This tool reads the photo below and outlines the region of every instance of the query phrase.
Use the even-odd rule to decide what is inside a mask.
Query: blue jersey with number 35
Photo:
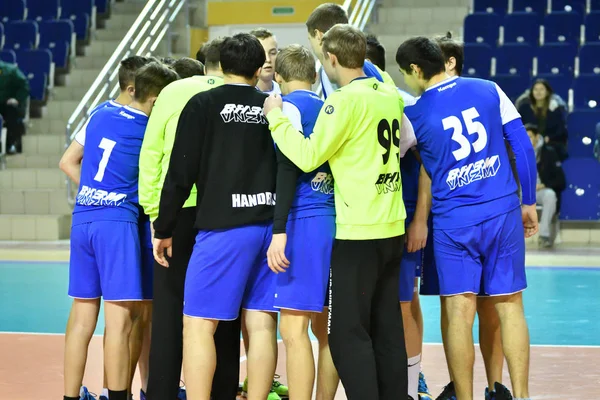
[[[73,223],[79,223],[88,222],[94,220],[113,220],[137,222],[139,213],[138,194],[139,158],[144,134],[148,121],[148,117],[138,110],[126,106],[119,108],[101,108],[91,117],[87,129],[82,165],[80,185],[73,214]]]
[[[451,78],[426,90],[415,104],[405,108],[405,113],[413,124],[423,165],[432,179],[432,210],[435,228],[447,229],[471,226],[515,209],[520,205],[517,193],[517,185],[510,164],[505,142],[504,125],[521,118],[513,104],[494,82],[468,78]]]

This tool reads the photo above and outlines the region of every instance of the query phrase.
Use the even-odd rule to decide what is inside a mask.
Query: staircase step
[[[42,135],[53,134],[57,135],[59,134],[64,136],[66,131],[67,119],[57,119],[50,115],[45,118],[39,119],[31,119],[27,129],[27,134],[23,138],[31,134],[33,135],[44,134]]]
[[[7,214],[0,214],[0,240],[29,240],[33,241],[52,240],[59,240],[68,239],[70,235],[71,219],[71,214],[59,215],[29,215]]]
[[[67,86],[75,86],[80,87],[85,86],[89,87],[93,83],[102,67],[101,65],[100,67],[91,69],[78,68],[71,71],[71,72],[66,78]]]
[[[70,214],[72,209],[67,200],[67,193],[65,189],[11,189],[0,192],[0,214],[19,214],[34,215],[57,214]]]
[[[66,198],[66,184],[67,176],[57,167],[53,168],[17,168],[0,170],[0,191],[4,192],[4,190],[11,189],[64,189]]]
[[[96,41],[91,44],[86,51],[86,56],[103,56],[107,58],[112,55],[115,50],[121,41],[121,39],[117,40]]]
[[[66,140],[65,134],[28,134],[22,137],[23,151],[27,154],[33,154],[53,156],[61,155],[64,152]]]
[[[122,40],[126,35],[128,30],[133,22],[133,19],[126,28],[121,29],[117,27],[114,27],[110,29],[101,30],[97,31],[96,35],[96,39],[100,41],[107,41]]]
[[[79,101],[82,99],[89,88],[89,86],[79,86],[69,85],[71,86],[57,87],[54,88],[52,97],[51,101],[59,101],[63,100],[70,101]],[[82,61],[86,59],[84,58]]]
[[[146,3],[145,1],[129,1],[127,2],[119,2],[115,3],[115,2],[111,5],[113,13],[110,20],[112,20],[115,15],[130,14],[136,14],[134,15],[140,14]]]
[[[62,154],[58,155],[32,154],[28,154],[29,152],[27,149],[27,153],[23,154],[19,154],[11,155],[6,157],[7,167],[10,168],[53,168],[57,167],[60,160]]]

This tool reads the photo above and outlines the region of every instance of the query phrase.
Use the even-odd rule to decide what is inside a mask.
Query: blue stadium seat
[[[494,13],[499,15],[503,15],[507,12],[508,6],[508,0],[474,0],[474,12]]]
[[[4,26],[1,22],[0,25],[0,48],[1,50],[4,46],[5,40]]]
[[[466,43],[464,46],[464,53],[465,57],[463,71],[463,75],[469,77],[476,77],[486,79],[490,77],[491,64],[491,60],[493,56],[492,48],[486,44],[480,44]]]
[[[498,85],[513,102],[522,94],[523,94],[524,90],[530,87],[530,76],[510,75],[497,75],[492,78],[491,79],[498,84]]]
[[[36,48],[38,40],[38,26],[36,22],[32,21],[10,21],[5,24],[5,32],[6,38],[5,47],[13,49],[18,51],[23,50],[27,50]]]
[[[24,0],[2,0],[0,3],[0,21],[5,23],[11,20],[17,21],[21,21],[25,19],[26,13],[26,4]]]
[[[593,11],[600,11],[600,0],[590,0],[590,10]]]
[[[475,13],[467,16],[464,21],[464,39],[465,43],[484,43],[495,46],[498,40],[499,35],[500,19],[496,14],[482,13]]]
[[[95,3],[97,15],[102,15],[100,16],[108,15],[110,12],[110,4],[109,0],[95,0]]]
[[[566,102],[568,101],[568,94],[573,82],[573,75],[551,74],[538,74],[531,83],[533,83],[537,79],[545,79],[549,84],[552,88],[554,92],[558,95]]]
[[[41,49],[39,50],[30,50],[18,52],[17,59],[19,68],[25,75],[28,78],[30,87],[30,95],[31,99],[46,102],[46,90],[49,82],[52,60],[52,55],[50,51],[45,49]]]
[[[547,0],[513,0],[513,12],[526,12],[536,14],[539,16],[543,16],[547,10]]]
[[[600,121],[600,111],[594,110],[587,110],[585,111],[575,111],[569,114],[567,121],[568,133],[568,150],[569,156],[577,158],[582,157],[594,157],[593,150],[596,126]]]
[[[534,48],[528,44],[510,43],[498,48],[496,58],[496,74],[501,75],[505,74],[527,76],[531,75],[533,64],[533,58],[535,54]]]
[[[565,42],[570,43],[579,44],[581,35],[581,26],[583,22],[582,15],[575,12],[570,12],[563,11],[559,12],[553,12],[547,15],[544,19],[544,44],[555,43],[561,43]]]
[[[581,75],[575,79],[573,87],[574,93],[574,105],[577,110],[585,109],[600,109],[600,79],[595,75]]]
[[[539,48],[537,55],[538,64],[537,69],[538,74],[552,74],[573,75],[574,65],[575,58],[577,54],[577,46],[569,43],[554,43],[545,45]]]
[[[600,11],[591,11],[585,18],[585,42],[588,43],[600,42]]]
[[[537,15],[533,13],[523,12],[514,12],[514,13],[506,15],[504,19],[504,43],[526,43],[537,46],[539,44],[540,28],[539,21]]]
[[[62,11],[61,18],[69,18],[73,23],[78,41],[89,41],[89,32],[92,23],[93,9],[94,5],[93,0],[62,0]]]
[[[4,50],[0,50],[0,60],[8,63],[15,64],[16,62],[16,55],[14,51],[9,49],[2,49]]]
[[[582,15],[586,12],[586,0],[551,0],[551,11],[574,11]]]
[[[567,220],[596,220],[600,219],[600,196],[598,196],[600,188],[600,163],[596,160],[592,158],[569,158],[564,161],[562,166],[565,173],[567,183],[567,187],[561,197],[561,202],[560,219]]]
[[[579,74],[600,74],[600,42],[598,43],[590,43],[585,45],[581,47],[579,55]],[[600,75],[598,75],[598,79],[600,79]]]
[[[44,20],[53,19],[57,19],[59,16],[60,8],[60,4],[59,0],[27,0],[27,18],[30,20],[39,22]]]
[[[57,68],[65,69],[68,68],[70,52],[74,30],[73,23],[69,20],[61,20],[57,21],[45,21],[40,23],[40,43],[39,48],[51,50],[52,58]]]

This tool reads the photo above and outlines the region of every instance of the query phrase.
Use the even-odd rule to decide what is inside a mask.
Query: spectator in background
[[[557,152],[551,143],[547,143],[535,125],[526,123],[525,127],[534,148],[536,156],[537,170],[537,183],[536,188],[537,204],[542,206],[541,216],[539,226],[539,241],[541,246],[545,248],[549,248],[553,246],[553,238],[551,230],[552,220],[554,216],[558,211],[560,206],[560,196],[566,185],[565,175],[561,165],[561,160]]]
[[[518,110],[522,117],[524,124],[532,124],[537,126],[539,132],[544,138],[545,142],[553,145],[561,161],[567,157],[566,145],[568,133],[566,126],[566,109],[556,98],[552,88],[546,80],[542,79],[538,79],[533,84],[527,99],[521,102]]]
[[[204,64],[201,62],[191,58],[187,57],[182,57],[172,64],[170,67],[173,70],[178,74],[181,79],[189,78],[195,76],[200,76],[204,75]]]
[[[29,86],[28,81],[24,74],[20,71],[16,65],[10,64],[0,61],[0,115],[2,115],[7,131],[6,149],[7,154],[13,154],[22,152],[21,143],[21,138],[25,130],[23,120],[26,114],[27,100],[29,96]]]

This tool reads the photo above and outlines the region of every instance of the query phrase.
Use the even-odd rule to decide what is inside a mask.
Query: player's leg
[[[132,345],[132,339],[130,339],[130,349],[139,346],[139,354],[132,353],[132,373],[131,377],[132,381],[135,374],[136,366],[139,368],[141,389],[140,396],[140,400],[145,400],[147,391],[149,367],[149,358],[151,327],[152,306],[153,292],[153,277],[154,261],[149,221],[140,225],[140,238],[142,254],[142,293],[144,301],[141,304],[141,312],[140,316],[135,323],[140,327],[133,330],[140,329],[138,336],[140,341],[138,345]]]
[[[175,399],[178,393],[181,375],[183,344],[183,316],[184,284],[189,261],[192,254],[196,236],[196,231],[194,227],[195,217],[195,207],[181,209],[173,235],[173,256],[169,261],[169,268],[165,268],[154,262],[152,325],[148,387],[147,396],[149,400]]]
[[[312,331],[318,342],[318,352],[317,371],[316,400],[334,400],[339,385],[340,379],[332,358],[329,346],[328,333],[328,323],[329,307],[325,307],[321,313],[316,313],[312,315],[311,324]]]
[[[240,371],[240,343],[241,315],[233,321],[220,321],[214,335],[215,347],[217,355],[217,367],[213,378],[212,389],[212,400],[230,400],[236,398],[238,391],[238,386]]]
[[[313,387],[315,376],[315,367],[311,341],[308,335],[308,330],[311,313],[301,311],[286,309],[281,309],[280,314],[280,331],[286,350],[286,362],[287,380],[290,396],[294,399],[300,399],[310,400],[312,397]]]
[[[238,316],[247,281],[258,252],[262,247],[262,231],[253,226],[217,231],[201,231],[197,234],[196,241],[185,279],[184,318],[184,328],[183,339],[184,349],[183,360],[187,394],[192,399],[210,400],[217,359],[214,337],[219,321],[235,320]],[[232,387],[236,389],[234,380]]]
[[[477,241],[480,233],[480,227],[476,226],[469,229],[434,230],[434,252],[440,290],[442,314],[442,326],[446,328],[443,334],[444,349],[457,398],[463,400],[473,400],[473,380],[474,348],[472,331],[476,310],[476,296],[481,285],[481,275],[482,267],[478,259]]]
[[[92,248],[89,244],[89,223],[72,226],[70,247],[69,286],[68,292],[69,296],[74,297],[66,329],[64,357],[64,392],[65,396],[79,399],[87,358],[89,343],[95,330],[100,306],[101,287],[98,269]]]
[[[479,339],[481,352],[484,362],[488,384],[488,390],[493,391],[495,382],[502,383],[502,376],[504,357],[501,338],[500,321],[495,307],[495,303],[494,299],[487,296],[477,296],[477,312],[479,320]]]
[[[399,392],[403,395],[408,392],[407,354],[401,313],[399,304],[398,287],[400,276],[400,267],[404,244],[403,235],[378,241],[379,253],[382,264],[379,269],[378,277],[372,302],[372,320],[371,335],[377,370],[379,393],[380,398],[387,399],[397,397]],[[414,267],[409,271],[414,280],[415,269]],[[415,382],[418,384],[418,368]]]
[[[420,311],[420,306],[417,310],[413,306],[413,299],[418,296],[416,289],[418,281],[415,277],[415,271],[422,258],[422,251],[410,253],[404,249],[399,276],[399,297],[402,316],[408,361],[408,393],[413,399],[417,399],[422,348],[422,319]],[[421,320],[421,327],[419,327],[419,320]]]
[[[152,315],[152,302],[146,301],[143,305],[142,316],[141,316],[143,328],[143,333],[142,346],[138,364],[140,376],[140,385],[142,393],[140,395],[140,400],[145,400],[147,391],[149,371],[149,361],[151,337],[151,329],[152,323],[151,319]]]
[[[485,230],[491,234],[487,240],[487,257],[484,266],[484,288],[486,293],[493,297],[500,321],[503,351],[506,358],[511,378],[512,386],[515,398],[523,399],[529,397],[529,362],[530,348],[528,326],[525,318],[522,297],[522,291],[527,287],[525,269],[525,242],[521,219],[521,210],[517,208],[509,213],[485,222]]]
[[[110,400],[127,400],[131,377],[131,355],[129,345],[134,323],[140,316],[142,295],[142,255],[137,222],[96,221],[92,223],[92,241],[97,258],[105,306],[105,316],[106,336],[104,355]]]

